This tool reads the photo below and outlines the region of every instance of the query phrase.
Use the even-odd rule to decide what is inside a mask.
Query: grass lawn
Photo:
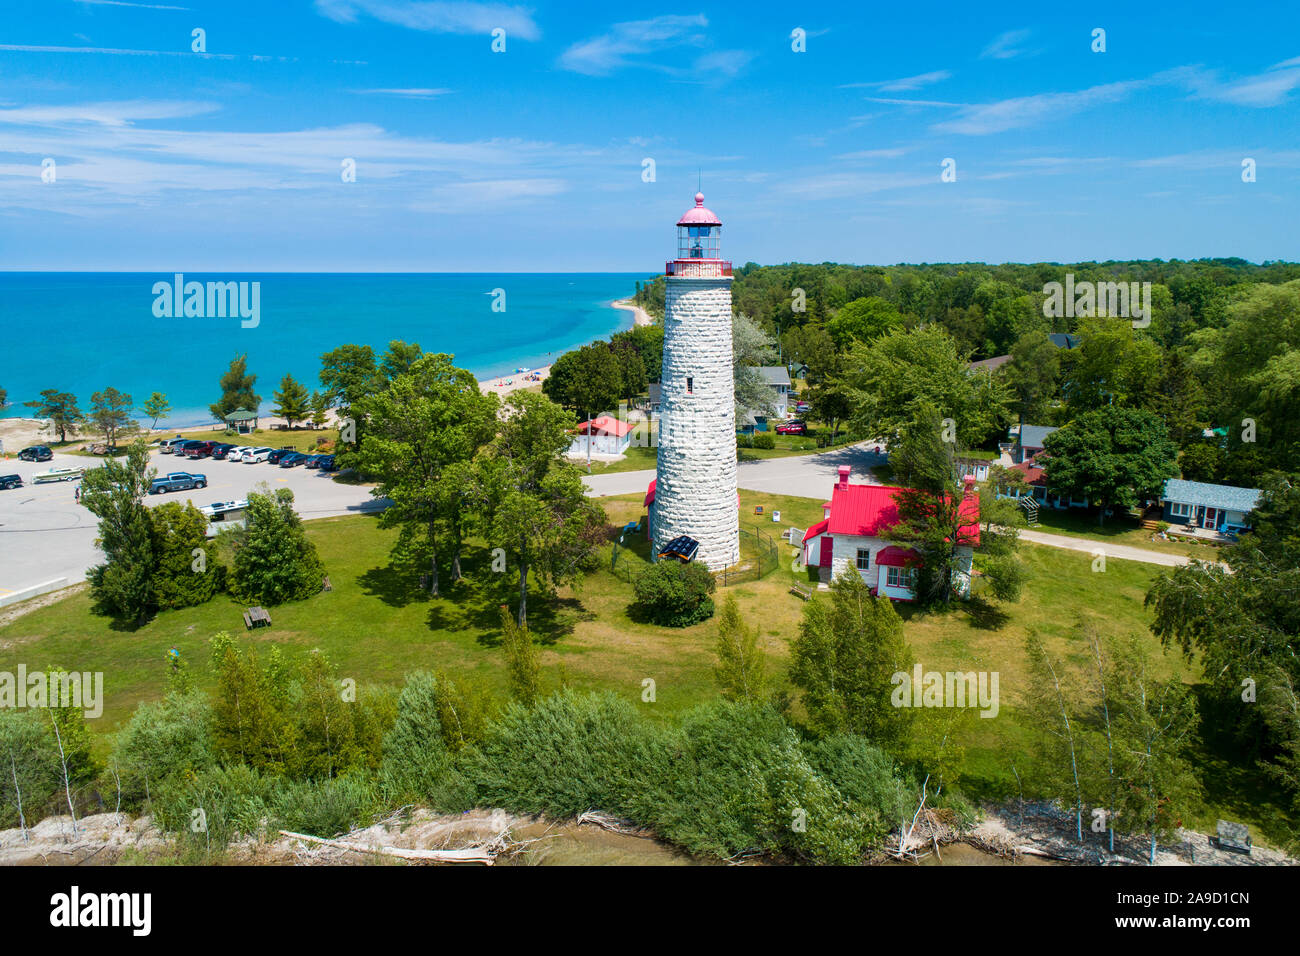
[[[1202,560],[1220,561],[1219,548],[1216,544],[1174,540],[1164,541],[1151,539],[1155,532],[1143,528],[1137,519],[1127,514],[1116,514],[1107,518],[1105,525],[1099,526],[1095,509],[1073,509],[1059,510],[1048,507],[1040,507],[1038,525],[1034,530],[1086,538],[1091,540],[1183,555]]]
[[[413,578],[389,567],[388,551],[396,532],[381,529],[373,515],[312,520],[306,525],[331,577],[334,589],[303,602],[272,608],[273,626],[246,634],[237,603],[225,596],[197,608],[165,612],[138,630],[115,630],[108,620],[90,614],[90,598],[84,592],[0,626],[0,670],[64,668],[105,672],[106,711],[91,727],[102,735],[115,729],[140,701],[159,698],[166,680],[166,650],[175,644],[202,686],[211,686],[205,641],[223,629],[261,645],[281,644],[292,654],[320,648],[346,677],[363,685],[398,684],[413,669],[441,669],[503,692],[506,683],[499,641],[499,606],[514,599],[514,576],[490,574],[491,553],[483,545],[471,545],[463,561],[468,577],[433,600],[420,593]],[[1072,668],[1086,669],[1089,651],[1073,631],[1077,618],[1086,618],[1107,635],[1138,634],[1149,644],[1161,673],[1199,677],[1177,654],[1163,654],[1151,633],[1142,597],[1161,568],[1120,560],[1109,561],[1105,573],[1093,573],[1090,554],[1024,544],[1027,575],[1022,599],[1012,606],[967,604],[939,613],[898,605],[915,659],[927,670],[988,670],[1000,673],[999,717],[968,722],[966,789],[976,798],[1002,799],[1016,794],[1015,771],[1028,775],[1028,734],[1017,708],[1026,674],[1024,640],[1032,629]],[[611,571],[611,547],[604,551],[601,569],[554,596],[530,595],[530,625],[541,646],[544,683],[615,691],[655,718],[666,719],[715,696],[713,622],[677,631],[634,621],[628,612],[633,593],[626,574],[646,566],[650,551],[642,533],[628,533]],[[796,549],[778,537],[789,525],[805,528],[822,518],[820,500],[741,491],[741,525],[776,537],[781,561],[767,577],[718,590],[717,601],[734,594],[746,619],[758,626],[772,675],[784,674],[804,604],[788,591],[792,582],[809,583],[808,571],[790,566]],[[1210,739],[1194,755],[1207,786],[1207,806],[1188,823],[1210,830],[1218,817],[1240,820],[1267,834],[1281,834],[1286,812],[1254,768],[1235,759],[1232,746]],[[614,528],[644,516],[640,494],[600,499]],[[643,681],[654,680],[655,702],[642,703]],[[772,510],[781,510],[781,523],[770,521]],[[101,735],[96,747],[105,752],[109,742]]]

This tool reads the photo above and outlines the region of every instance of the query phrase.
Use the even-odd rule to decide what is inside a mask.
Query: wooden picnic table
[[[271,618],[268,612],[260,606],[248,607],[243,615],[246,627],[250,629],[261,626],[271,626]]]

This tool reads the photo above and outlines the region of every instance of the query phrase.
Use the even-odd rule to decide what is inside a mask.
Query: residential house
[[[1081,342],[1081,338],[1079,335],[1064,333],[1049,333],[1048,337],[1052,344],[1059,349],[1063,349],[1070,350],[1078,347]]]
[[[1164,520],[1172,524],[1215,531],[1238,532],[1249,528],[1249,513],[1254,510],[1262,493],[1260,489],[1197,482],[1180,479],[1171,479],[1166,482],[1160,498]]]
[[[773,403],[775,410],[775,417],[782,418],[787,417],[790,396],[794,391],[788,371],[783,365],[773,367],[759,367],[758,371],[773,390]]]
[[[823,582],[839,575],[849,568],[855,569],[873,593],[899,601],[915,600],[915,575],[924,560],[915,549],[883,537],[883,533],[900,522],[894,495],[904,489],[894,486],[850,484],[850,466],[840,466],[831,499],[823,505],[824,517],[804,534],[802,548],[803,561],[807,566],[819,568]],[[962,540],[956,550],[963,568],[958,583],[963,594],[969,591],[973,547],[979,543],[979,502],[974,490],[975,480],[967,477],[960,514],[971,521],[961,529]]]
[[[578,433],[574,438],[567,452],[568,457],[583,458],[589,453],[593,455],[615,456],[623,454],[628,450],[635,425],[631,422],[623,421],[608,415],[602,415],[578,425]]]
[[[969,363],[968,367],[970,371],[986,371],[990,373],[994,372],[1007,363],[1011,361],[1012,356],[1008,354],[993,357]]]
[[[653,382],[648,384],[648,397],[647,408],[649,412],[656,415],[660,412],[662,400],[662,385],[658,382]]]
[[[1015,425],[1009,432],[1009,437],[1013,439],[1014,443],[1011,450],[1011,457],[1014,464],[1032,460],[1044,450],[1044,440],[1046,436],[1056,431],[1058,427],[1030,425],[1026,424],[1019,427],[1018,433],[1015,433]]]
[[[1020,472],[1029,488],[1028,495],[1032,497],[1041,505],[1046,505],[1058,510],[1069,508],[1087,508],[1090,501],[1086,498],[1076,498],[1058,493],[1047,486],[1044,468],[1031,459],[1010,466],[1009,471]],[[1020,497],[1020,495],[1012,495],[1008,486],[1002,485],[995,490],[998,498],[1013,497]]]

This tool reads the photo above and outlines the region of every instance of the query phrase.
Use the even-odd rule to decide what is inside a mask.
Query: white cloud
[[[387,95],[410,99],[431,99],[454,92],[453,90],[445,88],[376,88],[374,89],[360,89],[350,91],[356,94],[365,95]]]
[[[42,126],[87,123],[113,127],[130,125],[133,121],[184,118],[215,111],[220,108],[215,104],[202,102],[133,100],[129,101],[88,103],[53,106],[32,106],[0,110],[0,124]]]
[[[561,68],[591,76],[606,76],[622,68],[637,67],[661,70],[676,75],[695,75],[735,76],[752,57],[748,52],[739,50],[712,50],[704,52],[695,58],[693,71],[664,63],[665,54],[683,48],[706,48],[709,42],[704,30],[709,24],[703,14],[690,15],[665,15],[646,20],[616,23],[605,33],[573,44],[560,55],[558,62]]]
[[[1095,86],[1076,92],[1048,93],[1006,99],[990,103],[963,106],[956,118],[935,124],[933,128],[935,132],[971,135],[986,135],[1029,126],[1048,120],[1059,119],[1096,106],[1123,101],[1134,91],[1150,85],[1150,81],[1126,81]]]
[[[519,38],[532,41],[540,38],[541,31],[528,8],[500,3],[483,3],[454,0],[443,2],[439,0],[316,0],[315,7],[320,14],[339,23],[355,23],[363,14],[387,24],[428,32],[489,35],[496,28],[504,29],[508,38]]]
[[[123,0],[75,0],[75,2],[88,5],[94,5],[113,6],[172,11],[186,11],[190,9],[186,7],[167,5],[130,2]]]
[[[1256,107],[1269,107],[1281,105],[1287,101],[1292,90],[1300,86],[1300,56],[1275,64],[1262,73],[1251,75],[1228,81],[1220,81],[1216,72],[1205,73],[1194,70],[1183,71],[1191,88],[1199,97],[1241,106]]]
[[[944,70],[939,70],[913,76],[881,81],[844,84],[839,88],[864,88],[877,89],[883,92],[908,92],[949,79],[952,75],[950,71]]]
[[[1019,46],[1031,36],[1031,31],[1026,29],[1006,31],[1000,35],[988,46],[981,52],[981,58],[1006,59],[1013,58],[1027,52]]]

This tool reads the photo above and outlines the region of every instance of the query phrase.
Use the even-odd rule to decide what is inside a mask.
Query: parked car
[[[305,468],[315,469],[319,467],[322,459],[326,457],[324,454],[318,454],[307,455],[306,461],[303,464]]]
[[[282,448],[273,450],[268,454],[265,460],[270,464],[279,464],[285,456],[292,454],[297,454],[291,449],[286,449]]]
[[[304,464],[307,460],[308,456],[304,454],[290,451],[281,458],[278,463],[281,468],[289,468]]]
[[[64,468],[52,468],[45,472],[38,473],[32,477],[33,484],[41,484],[59,481],[77,480],[83,476],[83,468]]]
[[[796,412],[805,413],[811,411],[811,403],[801,400],[794,403],[793,407]]]
[[[318,467],[321,472],[332,472],[337,470],[336,457],[333,453],[320,456]]]
[[[197,441],[192,444],[187,444],[184,451],[185,458],[197,459],[211,456],[217,443],[212,441]]]
[[[273,451],[270,447],[262,446],[244,449],[240,460],[244,463],[253,463],[264,462]]]
[[[159,442],[159,450],[161,454],[173,454],[176,450],[178,445],[185,440],[179,437],[168,439],[164,439]]]
[[[54,455],[51,449],[45,446],[31,446],[21,450],[18,454],[18,459],[28,461],[37,462],[50,461]]]
[[[215,443],[212,448],[211,457],[215,459],[226,460],[231,451],[239,447],[231,443]]]
[[[23,483],[21,477],[15,473],[10,475],[0,475],[0,488],[5,490],[22,487]]]
[[[775,430],[776,434],[791,435],[803,435],[807,434],[807,429],[805,424],[801,421],[790,421],[778,425]]]
[[[207,487],[206,475],[181,472],[175,472],[153,480],[150,489],[152,494],[160,494],[175,491],[181,491]]]

